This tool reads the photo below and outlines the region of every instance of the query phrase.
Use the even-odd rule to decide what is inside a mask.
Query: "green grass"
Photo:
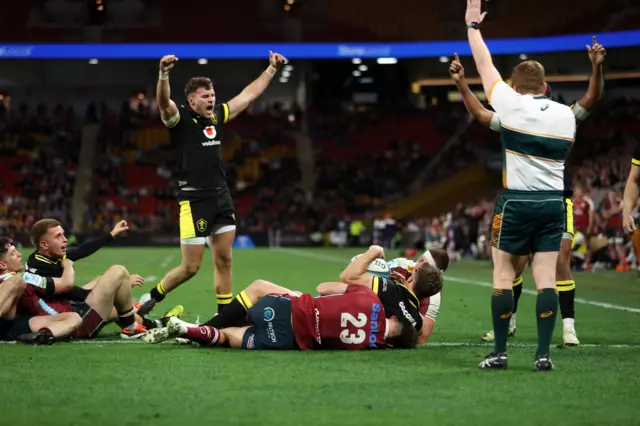
[[[417,425],[502,424],[537,425],[550,422],[565,425],[640,424],[638,364],[640,353],[640,314],[581,303],[576,305],[578,334],[583,347],[552,350],[557,370],[551,373],[532,373],[536,336],[534,308],[535,298],[524,293],[518,311],[518,332],[510,352],[510,368],[506,371],[480,371],[476,365],[490,349],[478,337],[490,328],[490,290],[482,285],[490,281],[491,271],[489,263],[468,261],[452,264],[447,274],[440,317],[430,344],[411,351],[319,352],[251,352],[137,343],[121,344],[116,326],[106,327],[98,343],[61,343],[48,347],[0,345],[0,425],[167,425],[196,424],[219,425],[342,425],[413,424]],[[234,251],[234,285],[236,292],[255,279],[264,278],[294,289],[312,292],[319,282],[335,279],[354,250],[258,250]],[[136,289],[137,297],[179,260],[179,249],[151,248],[107,248],[75,264],[77,281],[88,281],[112,264],[123,264],[133,273],[157,277],[142,289]],[[633,274],[606,273],[576,275],[578,298],[640,309],[640,283]],[[156,308],[158,315],[178,303],[185,305],[187,320],[208,319],[215,309],[211,261],[207,258],[197,276],[175,292]],[[561,323],[559,319],[554,341],[561,342]],[[527,274],[524,288],[533,289],[532,278]]]

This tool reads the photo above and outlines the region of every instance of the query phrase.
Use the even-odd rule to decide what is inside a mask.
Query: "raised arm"
[[[574,111],[578,120],[583,120],[593,108],[597,102],[599,102],[602,97],[603,91],[603,63],[605,58],[606,52],[603,46],[598,43],[595,36],[593,36],[593,46],[586,46],[592,66],[592,72],[587,92],[577,103],[574,107]]]
[[[492,61],[491,55],[484,41],[479,29],[479,25],[483,20],[487,12],[482,13],[481,8],[482,0],[467,0],[467,6],[465,18],[468,29],[467,32],[471,50],[477,69],[482,81],[483,87],[488,98],[491,99],[491,93],[496,83],[502,80],[501,76],[495,67]]]
[[[176,105],[170,98],[169,72],[175,65],[178,60],[178,58],[173,55],[167,55],[162,58],[160,62],[160,68],[156,91],[156,99],[160,113],[161,118],[167,127],[171,127],[177,123],[179,115],[178,109]]]
[[[270,64],[257,79],[243,89],[242,92],[228,102],[227,104],[229,108],[229,120],[233,119],[246,109],[254,101],[264,92],[271,82],[279,68],[283,64],[287,61],[285,57],[277,53],[270,52],[269,58]]]
[[[370,249],[347,266],[344,271],[340,275],[340,281],[347,284],[352,284],[370,286],[373,278],[373,275],[367,273],[368,266],[375,258],[384,257],[384,248],[374,245],[369,248]]]
[[[455,83],[463,99],[464,104],[468,112],[479,122],[486,127],[490,127],[495,130],[499,132],[499,120],[494,112],[484,107],[475,95],[474,95],[465,79],[464,69],[456,52],[454,55],[454,59],[451,63],[449,69],[450,76]],[[492,120],[496,123],[492,126]],[[498,127],[494,129],[494,125]]]

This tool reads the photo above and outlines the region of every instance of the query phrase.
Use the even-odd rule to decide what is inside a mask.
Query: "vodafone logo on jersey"
[[[213,139],[217,136],[217,132],[214,126],[207,126],[203,131],[203,132],[207,138],[212,140]]]

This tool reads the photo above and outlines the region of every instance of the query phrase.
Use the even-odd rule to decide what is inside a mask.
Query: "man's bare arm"
[[[322,296],[337,294],[344,294],[348,288],[347,284],[335,282],[326,282],[318,285],[316,289],[317,293]]]
[[[250,104],[258,98],[264,92],[271,82],[275,75],[280,65],[286,62],[286,58],[279,54],[270,52],[270,64],[266,70],[255,80],[243,89],[242,92],[228,102],[227,104],[229,108],[229,120],[230,120],[236,117],[242,112],[248,108]]]
[[[601,100],[603,93],[603,63],[605,58],[606,52],[603,46],[598,43],[595,36],[593,38],[593,46],[587,46],[587,50],[592,64],[592,72],[587,92],[578,102],[579,106],[588,112],[592,110],[596,103]]]
[[[384,248],[374,245],[369,248],[369,250],[363,254],[346,267],[344,271],[340,275],[340,281],[347,284],[352,284],[370,286],[374,275],[367,273],[367,269],[370,263],[375,259],[380,257],[384,257]]]
[[[65,293],[73,289],[75,280],[75,274],[72,260],[66,259],[62,262],[63,268],[63,275],[59,278],[53,278],[55,289],[54,294],[60,294]]]
[[[640,196],[640,166],[632,165],[627,181],[624,192],[623,205],[623,228],[626,233],[633,233],[636,229],[635,221],[632,215],[632,212]]]
[[[167,55],[162,58],[160,62],[160,68],[156,91],[156,99],[160,113],[161,118],[168,127],[172,127],[177,123],[177,119],[179,112],[177,106],[170,98],[169,72],[175,65],[178,60],[174,55]]]
[[[464,69],[456,52],[453,60],[450,65],[449,72],[457,87],[463,99],[464,104],[467,110],[475,119],[486,127],[490,126],[495,113],[484,107],[477,97],[472,92],[465,78]]]

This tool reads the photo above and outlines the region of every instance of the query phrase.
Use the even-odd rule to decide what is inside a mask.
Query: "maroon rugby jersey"
[[[315,297],[305,294],[298,298],[292,298],[292,320],[295,337],[298,345],[302,350],[319,349],[338,349],[359,350],[371,348],[385,348],[386,323],[385,312],[379,299],[373,291],[363,286],[349,285],[345,294]]]

